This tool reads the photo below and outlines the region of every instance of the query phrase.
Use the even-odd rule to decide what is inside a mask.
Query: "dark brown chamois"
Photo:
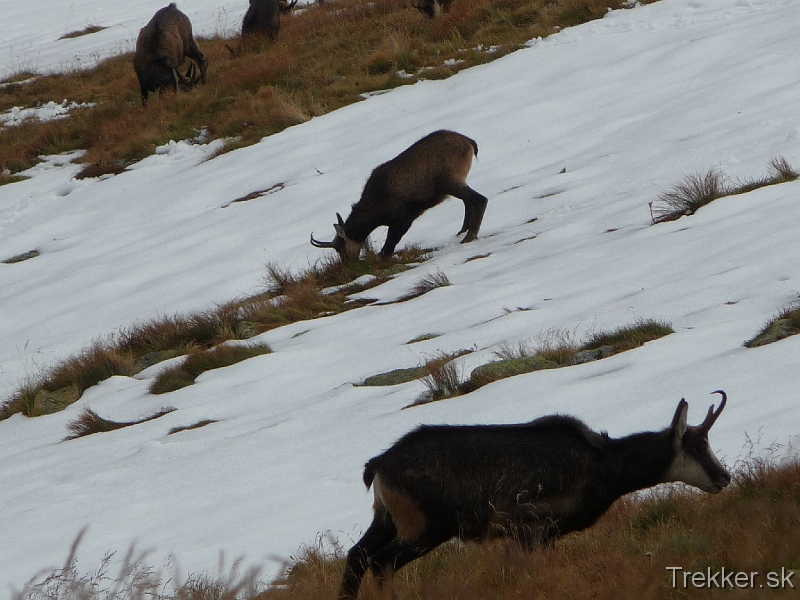
[[[157,11],[151,20],[141,29],[137,40],[134,61],[134,68],[140,83],[142,106],[146,105],[149,92],[159,91],[174,88],[177,93],[180,89],[187,90],[193,87],[200,81],[205,84],[206,80],[207,62],[193,36],[191,23],[186,15],[176,8],[175,2]],[[200,71],[197,75],[194,63],[190,63],[185,76],[179,72],[187,57],[195,61]]]
[[[687,426],[688,403],[681,398],[670,426],[662,431],[637,433],[616,439],[589,429],[580,419],[552,414],[525,424],[457,426],[421,426],[407,434],[382,454],[365,463],[364,483],[374,491],[374,519],[362,538],[349,550],[339,596],[340,600],[356,599],[364,573],[369,569],[383,585],[389,585],[393,572],[453,537],[475,541],[508,536],[531,549],[541,544],[551,544],[559,536],[591,526],[620,496],[662,483],[679,481],[716,494],[730,483],[730,475],[711,451],[707,434],[726,404],[726,394],[719,389],[722,399],[715,413],[713,404],[701,425]]]
[[[449,7],[453,0],[420,0],[412,2],[412,6],[417,9],[423,14],[429,18],[436,18],[449,11]]]
[[[288,15],[294,7],[298,0],[294,0],[290,3],[285,0],[250,0],[248,9],[242,23],[242,35],[243,39],[248,36],[265,36],[274,42],[277,38],[280,28],[281,15]]]
[[[450,195],[464,201],[465,215],[459,235],[466,232],[463,243],[470,242],[477,238],[487,203],[487,198],[469,187],[465,181],[478,150],[476,141],[453,131],[438,130],[421,139],[393,159],[375,168],[369,176],[359,201],[352,206],[352,211],[345,222],[337,212],[336,237],[330,242],[320,242],[311,236],[311,244],[320,248],[334,248],[345,261],[359,258],[362,246],[371,232],[380,226],[388,226],[387,237],[379,255],[386,258],[392,255],[398,242],[408,230],[415,219],[428,209],[441,203]]]

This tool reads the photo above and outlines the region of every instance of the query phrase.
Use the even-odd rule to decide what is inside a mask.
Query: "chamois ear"
[[[336,212],[338,223],[334,224],[334,228],[337,235],[342,238],[346,238],[344,231],[344,222],[340,214]]]
[[[676,440],[681,440],[686,432],[687,428],[688,410],[688,404],[684,398],[682,398],[678,405],[669,430],[671,430]]]

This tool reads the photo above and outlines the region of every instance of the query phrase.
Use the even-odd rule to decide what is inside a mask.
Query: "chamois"
[[[575,417],[552,415],[521,424],[457,426],[421,426],[366,463],[363,480],[374,491],[374,519],[362,538],[349,550],[339,596],[341,600],[356,599],[364,573],[369,569],[379,581],[388,585],[393,572],[453,537],[475,541],[509,536],[531,550],[541,544],[552,544],[557,537],[592,526],[620,496],[665,482],[680,481],[716,494],[729,484],[731,476],[714,455],[708,443],[708,433],[727,402],[725,391],[715,391],[723,397],[715,413],[713,404],[699,426],[687,426],[688,402],[681,398],[669,428],[655,432],[640,432],[616,439],[594,431]]]
[[[267,37],[272,41],[276,41],[280,28],[280,23],[281,15],[285,15],[289,14],[298,0],[294,0],[290,3],[285,0],[250,0],[248,9],[244,17],[242,24],[242,37],[254,35]]]
[[[198,46],[193,36],[191,23],[186,15],[176,8],[175,2],[157,11],[151,20],[141,29],[137,40],[134,61],[134,68],[140,82],[142,105],[146,105],[149,92],[160,91],[173,87],[177,93],[179,89],[187,90],[195,86],[198,80],[205,84],[206,80],[207,61]],[[183,65],[187,56],[196,62],[200,70],[199,76],[192,62],[184,76],[178,69]]]
[[[382,225],[388,226],[387,238],[379,254],[385,258],[392,255],[397,244],[416,218],[428,209],[439,204],[451,195],[463,200],[465,208],[465,217],[458,235],[467,232],[461,243],[471,242],[477,238],[487,203],[487,198],[469,187],[465,181],[478,147],[474,140],[453,131],[438,130],[416,142],[393,159],[376,167],[368,178],[359,201],[352,206],[352,211],[345,222],[337,212],[336,236],[332,242],[320,242],[311,235],[311,242],[314,247],[335,249],[344,260],[358,259],[365,240],[373,230]]]
[[[418,2],[412,2],[412,6],[420,11],[424,15],[429,18],[436,18],[449,11],[449,7],[453,0],[421,0]]]

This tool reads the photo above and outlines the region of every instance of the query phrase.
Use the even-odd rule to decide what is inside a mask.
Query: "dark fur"
[[[397,244],[416,218],[430,208],[439,204],[449,196],[460,198],[465,204],[465,217],[459,234],[467,232],[463,242],[470,242],[477,238],[487,202],[486,197],[472,189],[465,182],[473,157],[477,156],[478,148],[475,141],[456,132],[438,130],[421,139],[393,159],[375,168],[366,183],[360,199],[354,206],[346,222],[338,214],[337,237],[330,243],[320,243],[312,238],[312,243],[318,247],[334,247],[345,259],[354,259],[369,234],[379,226],[388,226],[387,238],[380,253],[383,257],[391,256]]]
[[[284,0],[250,0],[248,9],[244,17],[242,25],[242,34],[243,38],[247,36],[267,36],[272,42],[277,39],[281,24],[280,21],[281,14],[286,15],[291,11],[295,4],[296,0],[290,4]]]
[[[707,432],[721,410],[709,416],[701,426],[685,428],[687,405],[683,399],[669,428],[656,432],[643,432],[616,439],[593,431],[578,419],[567,416],[547,416],[525,424],[458,426],[421,426],[398,440],[391,448],[367,462],[364,473],[364,484],[376,487],[375,518],[362,539],[349,552],[339,598],[349,600],[356,598],[365,570],[370,569],[379,580],[451,538],[477,541],[497,537],[510,537],[532,549],[543,543],[551,543],[559,536],[591,526],[622,495],[670,480],[677,454],[689,453],[701,465],[715,493],[727,485],[731,477],[710,453]],[[401,498],[405,514],[391,514],[391,502],[384,501],[381,492],[388,498]],[[415,518],[414,528],[405,527],[402,521],[408,514]],[[413,539],[402,538],[409,531],[414,531]]]
[[[174,88],[177,94],[179,89],[189,89],[199,81],[206,82],[207,61],[193,37],[191,24],[187,16],[172,3],[156,12],[152,19],[141,29],[137,41],[134,62],[134,68],[140,83],[142,105],[146,105],[149,93]],[[179,72],[187,57],[195,61],[200,70],[199,76],[195,76],[195,68],[191,64],[185,75]]]
[[[419,0],[412,3],[412,6],[417,9],[428,18],[434,18],[449,11],[450,5],[454,0]]]

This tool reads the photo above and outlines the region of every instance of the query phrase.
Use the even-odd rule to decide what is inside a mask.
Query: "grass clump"
[[[395,302],[404,302],[421,296],[435,289],[452,285],[449,279],[445,273],[438,269],[435,271],[421,276],[409,292],[401,297]]]
[[[58,38],[61,39],[70,39],[80,37],[101,31],[107,28],[102,26],[96,25],[88,25],[82,29],[70,32],[63,35]]]
[[[14,264],[38,257],[40,255],[39,251],[34,249],[11,257],[0,262],[4,264]]]
[[[366,386],[388,386],[401,384],[420,379],[424,381],[436,371],[457,358],[473,351],[470,350],[461,350],[449,353],[439,352],[433,357],[428,359],[422,364],[416,367],[396,369],[383,373],[368,377],[359,385]]]
[[[181,432],[201,428],[207,425],[218,422],[217,420],[209,419],[203,419],[193,424],[186,426],[180,426],[171,428],[168,432],[168,435],[170,435]]]
[[[725,185],[723,174],[717,170],[710,170],[704,176],[697,173],[686,176],[683,181],[677,184],[667,191],[660,194],[656,203],[650,202],[651,218],[652,224],[674,221],[684,216],[693,214],[700,208],[721,197],[728,195]]]
[[[193,384],[196,378],[203,372],[232,365],[245,360],[273,352],[267,344],[248,346],[235,346],[223,345],[207,350],[199,350],[191,352],[183,363],[178,366],[164,370],[157,376],[151,385],[149,391],[154,394],[167,393]]]
[[[765,324],[756,336],[745,342],[744,346],[750,348],[766,345],[800,333],[800,301],[799,301],[782,310]]]
[[[659,195],[657,201],[649,203],[652,224],[674,221],[684,216],[693,214],[700,208],[721,197],[749,192],[762,187],[794,181],[800,178],[800,174],[784,158],[780,157],[772,160],[768,166],[768,174],[764,177],[728,185],[721,171],[714,169],[708,171],[705,175],[695,174],[690,175],[671,189]]]
[[[669,323],[653,320],[638,320],[635,324],[609,332],[598,332],[591,334],[586,342],[579,344],[574,338],[574,334],[567,331],[551,330],[541,335],[537,344],[533,345],[523,342],[516,345],[503,345],[494,354],[499,359],[474,368],[467,380],[458,383],[458,392],[442,394],[438,399],[472,392],[492,382],[514,376],[542,370],[576,365],[601,359],[638,347],[649,341],[654,340],[674,332]],[[450,377],[448,384],[454,380]]]
[[[65,439],[65,441],[97,433],[107,432],[143,423],[158,418],[176,410],[174,407],[163,408],[159,411],[151,415],[135,421],[123,422],[114,421],[101,417],[95,412],[87,407],[81,413],[78,418],[67,425],[67,428],[70,433]]]

